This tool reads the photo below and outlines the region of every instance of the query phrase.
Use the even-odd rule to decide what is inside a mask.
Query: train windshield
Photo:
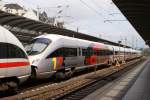
[[[45,38],[40,38],[36,39],[33,39],[35,40],[31,41],[31,43],[25,47],[26,51],[27,51],[28,55],[35,55],[40,53],[43,52],[50,43],[51,41],[49,39]]]

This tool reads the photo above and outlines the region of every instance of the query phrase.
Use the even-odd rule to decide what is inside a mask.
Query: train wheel
[[[17,94],[18,92],[18,86],[19,86],[17,82],[13,81],[8,82],[6,83],[9,88],[8,91],[12,94]]]
[[[119,64],[122,64],[123,61],[121,60],[120,59]]]
[[[65,79],[65,74],[62,72],[58,72],[54,75],[56,76],[54,77],[56,81],[61,81]]]
[[[0,90],[1,92],[4,91],[8,90],[9,87],[8,86],[6,83],[2,83],[1,81],[0,86]]]
[[[126,64],[125,60],[123,60],[122,64]]]
[[[119,62],[120,61],[116,61],[116,63],[115,67],[119,69],[121,68],[121,66]]]
[[[70,71],[65,73],[66,78],[68,79],[72,77],[73,75],[73,71],[71,69]]]
[[[117,62],[116,60],[111,64],[114,66],[116,66]]]
[[[112,65],[112,61],[108,61],[108,65],[106,66],[111,67]]]

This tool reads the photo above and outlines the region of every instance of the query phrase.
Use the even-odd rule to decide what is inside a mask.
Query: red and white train
[[[29,62],[28,57],[25,51],[23,46],[17,38],[10,32],[4,28],[0,26],[0,91],[7,90],[9,88],[16,89],[20,83],[21,83],[28,79],[31,74],[31,67]]]
[[[107,45],[102,43],[85,40],[65,36],[50,34],[46,34],[48,35],[43,35],[36,38],[30,44],[26,46],[26,50],[29,55],[29,57],[32,69],[32,76],[38,78],[47,78],[53,75],[57,78],[64,78],[66,75],[69,76],[76,70],[81,69],[87,67],[92,67],[96,65],[106,64],[108,66],[114,65],[118,63],[121,63],[130,59],[133,59],[141,56],[141,52],[137,50],[134,50],[130,48],[119,47],[117,46]]]

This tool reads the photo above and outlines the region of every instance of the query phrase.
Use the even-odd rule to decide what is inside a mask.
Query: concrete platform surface
[[[109,83],[103,87],[102,88],[98,89],[94,92],[83,99],[84,100],[150,100],[150,61],[148,60],[135,67],[130,71],[126,73],[119,78]]]
[[[150,62],[144,69],[137,79],[133,86],[132,86],[123,98],[123,100],[150,100]]]

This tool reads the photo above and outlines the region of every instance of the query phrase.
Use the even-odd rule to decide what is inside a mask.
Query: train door
[[[113,46],[112,49],[112,53],[113,57],[112,58],[112,62],[116,61],[115,60],[115,50]]]
[[[5,45],[6,39],[6,38],[2,30],[0,32],[0,78],[5,77],[5,71],[6,73],[5,67],[7,66],[5,66],[7,62],[7,49]]]
[[[79,49],[77,48],[73,48],[65,47],[64,49],[64,53],[65,61],[64,59],[65,68],[78,67],[82,65],[83,65],[83,63],[82,59],[79,55]]]
[[[80,67],[86,65],[84,63],[85,59],[86,58],[82,56],[82,48],[78,48],[78,52],[77,59],[78,57],[77,62],[78,63],[77,67]]]

